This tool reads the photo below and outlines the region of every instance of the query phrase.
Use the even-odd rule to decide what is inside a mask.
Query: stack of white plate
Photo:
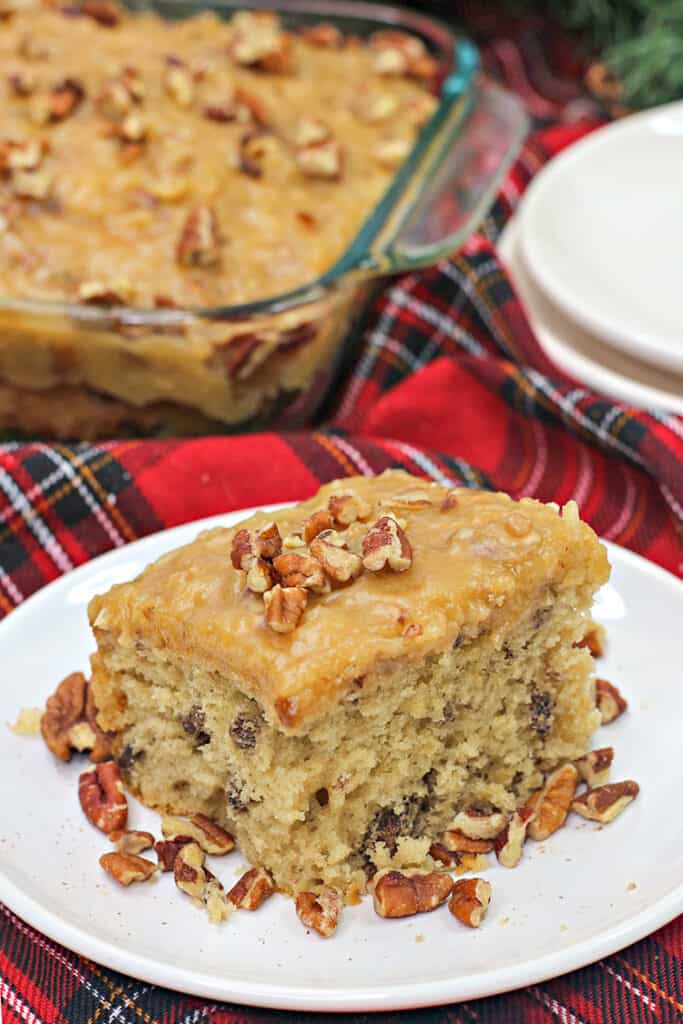
[[[631,116],[592,133],[551,161],[535,178],[500,240],[499,249],[541,344],[555,364],[586,385],[616,399],[645,408],[683,413],[683,103],[675,103]]]

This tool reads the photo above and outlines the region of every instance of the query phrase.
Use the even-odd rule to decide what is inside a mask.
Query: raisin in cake
[[[323,882],[356,892],[376,868],[424,865],[429,847],[460,809],[480,806],[511,811],[541,784],[544,773],[585,753],[596,724],[592,657],[579,643],[586,632],[593,593],[610,574],[604,549],[571,502],[562,509],[527,499],[517,502],[502,494],[446,488],[391,470],[376,478],[354,478],[326,484],[312,500],[277,513],[258,513],[236,528],[204,531],[193,543],[165,555],[134,580],[93,599],[89,611],[97,642],[92,679],[101,727],[114,732],[118,761],[130,787],[149,806],[172,813],[203,812],[231,829],[251,862],[270,869],[280,889],[292,892]]]

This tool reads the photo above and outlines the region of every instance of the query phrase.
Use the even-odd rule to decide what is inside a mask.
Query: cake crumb
[[[506,916],[502,916],[498,919],[497,923],[501,926],[505,926],[510,923],[509,922],[510,918]]]
[[[627,884],[627,890],[630,891],[637,889],[637,884],[632,881]]]
[[[559,930],[563,933],[568,931],[569,929],[567,925],[563,923],[562,923]]]
[[[29,708],[21,708],[14,723],[8,725],[9,729],[16,735],[30,736],[39,734],[43,712],[42,708],[33,707]]]
[[[417,933],[415,936],[415,942],[417,943],[421,943],[425,941],[425,935],[421,933]]]
[[[486,870],[489,866],[489,861],[487,856],[483,854],[472,854],[466,853],[462,854],[460,862],[455,869],[455,874],[460,875],[469,872],[480,872]]]

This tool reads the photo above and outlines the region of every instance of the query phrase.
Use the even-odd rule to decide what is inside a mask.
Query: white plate
[[[532,327],[542,347],[557,366],[584,384],[614,399],[642,408],[683,414],[683,377],[648,364],[604,344],[562,313],[534,283],[521,257],[519,239],[519,222],[516,216],[509,220],[498,242],[497,247],[521,299]]]
[[[619,349],[675,372],[683,373],[683,317],[680,310],[683,285],[683,101],[633,115],[588,135],[548,163],[532,182],[520,206],[521,242],[524,259],[537,284],[570,318]]]
[[[176,890],[169,876],[124,891],[100,870],[96,859],[110,844],[84,821],[77,799],[77,777],[84,763],[56,764],[38,737],[21,738],[4,731],[0,751],[0,898],[33,926],[79,953],[143,980],[205,997],[280,1008],[316,1010],[372,1010],[420,1006],[497,993],[569,971],[634,942],[683,911],[683,820],[678,812],[683,781],[680,745],[683,693],[680,683],[680,635],[683,618],[683,587],[674,577],[622,549],[610,547],[614,581],[601,592],[598,610],[609,631],[609,649],[603,672],[623,686],[632,710],[597,738],[616,747],[615,778],[632,777],[642,783],[641,797],[612,825],[603,829],[577,818],[545,844],[528,844],[522,864],[513,872],[493,864],[488,873],[494,894],[488,918],[478,932],[466,930],[445,909],[413,919],[386,922],[376,916],[369,901],[346,911],[336,937],[327,941],[304,931],[289,900],[276,896],[255,913],[237,912],[224,926],[214,926]],[[166,550],[192,539],[205,524],[194,523],[158,534],[99,558],[45,588],[0,624],[2,659],[0,722],[13,721],[20,706],[41,705],[60,677],[76,668],[86,668],[91,642],[84,609],[90,596],[134,575]],[[233,880],[243,859],[236,853],[211,864],[225,883]],[[134,803],[130,825],[158,832],[158,817]],[[230,524],[239,517],[233,513],[207,522]]]

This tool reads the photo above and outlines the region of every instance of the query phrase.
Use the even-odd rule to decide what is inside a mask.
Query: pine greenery
[[[566,27],[583,33],[604,63],[623,85],[623,101],[627,107],[636,108],[651,106],[683,98],[683,0],[561,0],[553,11]],[[547,11],[549,5],[536,1],[534,7]]]

